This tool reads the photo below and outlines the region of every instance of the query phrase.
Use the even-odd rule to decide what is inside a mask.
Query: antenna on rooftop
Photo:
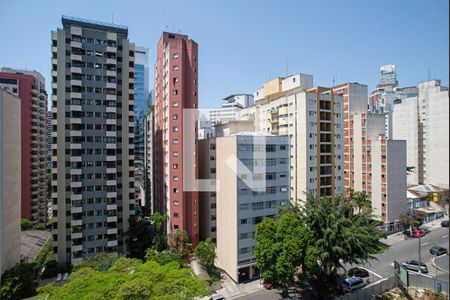
[[[114,13],[112,13],[112,24],[114,24]]]
[[[177,31],[178,33],[179,34],[182,32],[180,28],[179,27]]]
[[[332,87],[336,86],[335,85],[335,77],[333,74],[332,81]]]
[[[286,63],[285,67],[286,77],[287,77],[289,73],[288,72],[288,59],[286,59]]]

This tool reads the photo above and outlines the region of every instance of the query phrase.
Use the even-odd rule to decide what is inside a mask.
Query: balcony
[[[83,250],[83,246],[81,245],[72,245],[71,250],[73,251],[71,252],[75,252],[82,251]]]
[[[57,89],[57,83],[56,82],[52,82],[51,84],[51,88],[53,89]]]
[[[82,94],[77,92],[71,92],[70,94],[70,98],[73,99],[80,99],[82,98]]]
[[[107,244],[108,247],[113,247],[118,245],[118,241],[116,240],[111,240],[113,241],[108,241]]]
[[[70,200],[73,201],[78,201],[82,200],[82,195],[80,194],[73,194],[70,196]]]
[[[106,48],[106,52],[116,53],[117,52],[117,48],[115,47],[107,46]]]
[[[82,73],[82,68],[80,67],[70,67],[70,71],[71,73],[80,74]]]
[[[82,61],[82,56],[77,54],[71,54],[70,57],[71,60],[74,61]],[[74,43],[73,41],[72,43]],[[78,43],[77,41],[76,43]]]
[[[116,65],[117,61],[116,63],[116,59],[108,58],[106,60],[106,64],[109,64]]]
[[[82,220],[80,219],[78,220],[73,220],[72,219],[71,224],[72,228],[74,226],[82,226]]]
[[[107,219],[108,224],[110,222],[117,222],[117,216],[108,216]]]
[[[117,75],[117,71],[113,70],[107,70],[106,73],[107,76],[110,77],[116,77]]]
[[[78,136],[82,136],[82,131],[76,130],[70,130],[70,136],[73,137]]]
[[[73,188],[81,188],[82,186],[82,182],[80,181],[76,181],[78,182],[70,182],[70,187]]]
[[[82,82],[81,80],[71,79],[70,81],[70,85],[75,86],[82,86]]]
[[[116,101],[117,100],[117,96],[115,95],[107,94],[106,96],[106,100]],[[109,72],[108,70],[107,72]]]
[[[82,144],[79,144],[71,143],[69,148],[72,149],[82,149]]]
[[[108,235],[113,234],[117,234],[118,232],[117,228],[109,228],[108,227],[107,232]]]
[[[82,232],[72,232],[71,235],[71,239],[83,238],[82,237]]]
[[[82,207],[78,206],[79,207],[71,207],[71,212],[72,214],[77,213],[81,213],[82,211]]]
[[[117,204],[108,204],[107,206],[107,210],[116,210],[117,208]]]
[[[106,156],[106,161],[116,161],[117,160],[116,156]]]
[[[114,186],[117,185],[117,180],[107,180],[106,183],[106,185],[110,186]]]
[[[70,46],[76,48],[82,48],[82,43],[77,41],[71,41]],[[72,53],[71,57],[73,55]],[[81,36],[81,33],[80,34]]]
[[[117,196],[117,192],[107,192],[106,197],[109,198],[116,198]]]
[[[70,175],[81,175],[82,173],[82,169],[80,169],[70,168]]]
[[[108,143],[107,145],[106,143],[106,149],[116,149],[117,145],[116,147],[116,144],[112,144]]]
[[[80,118],[70,118],[69,121],[71,124],[82,124],[82,119]]]

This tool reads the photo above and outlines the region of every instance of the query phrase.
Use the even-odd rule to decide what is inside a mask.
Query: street
[[[371,272],[370,282],[374,282],[381,278],[386,278],[393,275],[393,265],[394,259],[400,263],[411,259],[418,260],[419,256],[418,252],[419,242],[419,238],[410,238],[407,240],[401,241],[389,247],[384,253],[375,256],[377,259],[371,261],[361,266],[365,268]],[[439,227],[428,234],[421,238],[421,258],[422,262],[426,263],[430,272],[430,275],[436,275],[436,268],[430,264],[430,260],[434,257],[430,254],[429,250],[432,246],[437,245],[447,248],[449,248],[449,228]],[[437,271],[438,274],[442,273],[441,271]],[[349,266],[348,269],[353,266]]]
[[[281,297],[278,293],[278,291],[273,289],[273,290],[262,289],[255,292],[250,293],[231,298],[231,299],[250,300],[254,300],[258,299],[258,300],[262,299],[267,300],[276,300],[281,299]]]

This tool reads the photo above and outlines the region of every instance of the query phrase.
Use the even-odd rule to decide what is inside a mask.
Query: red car
[[[425,234],[426,233],[418,229],[417,229],[413,231],[411,235],[412,237],[417,238],[423,237]]]
[[[266,289],[270,289],[269,290],[273,288],[273,286],[271,278],[263,278],[263,285]]]

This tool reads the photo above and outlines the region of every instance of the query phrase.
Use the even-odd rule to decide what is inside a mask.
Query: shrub
[[[33,228],[33,226],[30,220],[23,218],[25,219],[21,219],[21,229],[22,231],[29,230]]]

